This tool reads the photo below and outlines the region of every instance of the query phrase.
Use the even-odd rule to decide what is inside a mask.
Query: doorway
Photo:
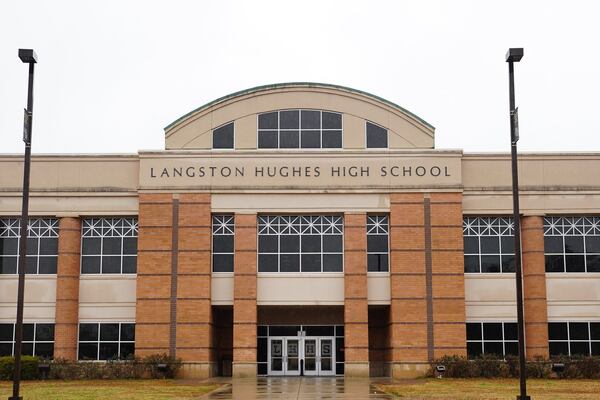
[[[268,374],[276,376],[297,376],[301,375],[312,376],[330,376],[335,375],[335,337],[311,337],[289,336],[287,337],[269,337],[268,346]]]

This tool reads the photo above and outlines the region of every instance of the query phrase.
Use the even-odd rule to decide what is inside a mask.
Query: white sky
[[[600,22],[600,1],[330,1],[326,0],[278,1],[8,1],[0,3],[0,153],[22,152],[22,116],[26,101],[27,67],[17,58],[17,48],[34,48],[37,53],[33,135],[33,153],[134,152],[140,149],[162,149],[164,145],[163,127],[198,106],[232,92],[263,84],[293,81],[311,81],[338,84],[370,92],[401,105],[436,127],[436,148],[462,148],[468,151],[509,151],[508,80],[504,54],[509,47],[525,47],[525,57],[516,67],[517,103],[520,107],[520,151],[600,151]]]

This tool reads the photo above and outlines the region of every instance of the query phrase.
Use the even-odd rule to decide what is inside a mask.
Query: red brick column
[[[194,367],[184,368],[184,376],[189,377],[207,377],[216,375],[215,351],[213,342],[211,296],[211,205],[210,194],[181,194],[179,199],[178,216],[178,255],[176,296],[177,300],[176,355],[183,360],[195,363]]]
[[[430,197],[431,261],[432,288],[433,324],[433,358],[436,359],[444,355],[459,355],[466,356],[466,319],[464,273],[464,251],[462,223],[462,193],[432,193]]]
[[[521,217],[522,259],[524,298],[524,311],[526,354],[528,358],[540,357],[549,358],[548,337],[548,329],[546,283],[544,251],[543,217],[537,216]]]
[[[80,258],[81,250],[81,222],[79,218],[61,218],[59,222],[58,256],[57,267],[56,304],[54,357],[77,361],[79,294]]]
[[[257,214],[235,214],[235,232],[234,247],[235,251],[234,280],[233,334],[233,377],[251,377],[257,375],[257,339],[256,334],[257,322]]]
[[[392,193],[390,197],[391,208],[390,217],[390,247],[391,263],[390,268],[391,290],[390,323],[391,367],[392,377],[416,376],[420,374],[419,366],[428,361],[427,301],[426,294],[425,254],[424,194],[420,193]],[[424,372],[425,366],[420,368]]]
[[[171,345],[171,272],[172,252],[173,194],[139,194],[139,219],[137,277],[136,328],[136,338],[135,351],[137,356],[162,353],[172,353]]]
[[[367,283],[367,262],[366,213],[346,213],[344,217],[344,286],[345,290],[344,309],[345,339],[345,375],[369,377],[369,347],[368,316]]]

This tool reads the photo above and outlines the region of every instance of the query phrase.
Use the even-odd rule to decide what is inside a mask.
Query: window
[[[213,149],[234,149],[234,122],[231,122],[213,130]]]
[[[234,217],[230,215],[213,215],[212,220],[212,272],[233,272],[234,268]]]
[[[258,148],[338,148],[342,148],[342,116],[338,113],[316,110],[281,110],[258,115]]]
[[[548,322],[549,348],[550,356],[569,355],[567,356],[582,355],[587,356],[591,355],[596,356],[600,356],[600,321],[598,322]]]
[[[28,223],[28,231],[26,265],[26,274],[56,274],[57,270],[58,238],[58,219],[52,218],[31,218]],[[16,218],[5,218],[0,220],[0,274],[16,274],[18,269],[19,248],[20,234],[20,219]]]
[[[389,232],[388,215],[367,215],[367,270],[370,272],[385,272],[389,271]]]
[[[545,217],[544,224],[545,272],[600,272],[600,217]]]
[[[508,355],[518,355],[518,332],[517,323],[509,322],[500,322],[480,323],[466,323],[467,349],[468,358],[474,358],[483,354],[491,354],[496,355],[502,358]]]
[[[50,323],[25,323],[23,326],[22,355],[33,355],[45,358],[52,358],[54,350],[54,324]],[[15,323],[2,323],[0,326],[0,357],[5,356],[14,356],[15,328]]]
[[[135,324],[131,323],[79,323],[78,360],[103,360],[126,359],[130,358],[134,355],[135,343]]]
[[[388,148],[388,133],[387,129],[381,127],[370,122],[366,122],[366,140],[367,148]]]
[[[137,218],[90,218],[83,220],[82,231],[81,274],[136,273],[138,224]]]
[[[463,221],[464,259],[464,263],[465,273],[486,273],[515,272],[514,239],[514,224],[512,218],[504,217],[465,217]]]
[[[343,220],[342,216],[329,215],[327,216],[258,216],[258,272],[343,272]]]

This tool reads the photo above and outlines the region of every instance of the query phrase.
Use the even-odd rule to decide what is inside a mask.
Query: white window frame
[[[548,253],[544,252],[544,256],[562,255],[563,263],[563,271],[546,271],[546,273],[558,274],[561,273],[575,274],[592,273],[599,273],[599,271],[588,271],[587,258],[588,255],[600,255],[599,253],[587,253],[586,237],[593,236],[600,236],[600,217],[596,216],[553,216],[549,217],[544,217],[544,239],[547,237],[561,237],[563,244],[562,253]],[[567,253],[565,247],[565,237],[574,236],[583,238],[583,253]],[[567,271],[566,258],[567,255],[576,255],[583,256],[584,264],[584,271]]]
[[[548,324],[557,323],[566,324],[567,328],[567,340],[562,340],[550,339],[549,330],[548,331],[548,344],[553,343],[567,343],[568,352],[568,356],[572,356],[571,343],[588,343],[588,356],[592,355],[592,343],[598,343],[600,346],[600,339],[592,339],[591,330],[591,323],[600,323],[600,320],[596,321],[562,321],[548,321]],[[586,323],[588,330],[588,340],[577,340],[571,339],[570,323]]]
[[[506,358],[506,343],[514,343],[518,345],[518,338],[509,340],[505,338],[505,324],[513,324],[517,325],[517,321],[467,321],[466,324],[474,324],[480,324],[481,336],[481,340],[472,340],[466,339],[467,347],[469,343],[481,343],[482,351],[482,355],[486,354],[485,347],[485,342],[502,342],[502,346],[503,352],[502,357]],[[502,340],[486,340],[484,336],[484,324],[497,324],[502,323]],[[492,353],[486,353],[489,354],[494,354]],[[465,329],[467,328],[465,324]]]
[[[105,360],[99,358],[100,348],[101,343],[118,343],[117,352],[117,358],[114,360],[123,360],[119,358],[121,351],[121,343],[129,344],[133,342],[134,348],[134,356],[135,354],[135,336],[133,341],[121,341],[121,330],[123,324],[130,324],[134,325],[134,335],[136,335],[135,331],[136,329],[136,323],[133,321],[113,321],[93,322],[81,321],[78,323],[77,342],[77,360],[83,362],[102,362],[113,361],[111,360]],[[118,341],[100,341],[100,329],[103,324],[107,325],[112,324],[118,324],[119,326]],[[96,341],[80,341],[80,326],[83,324],[88,324],[92,325],[94,324],[98,326],[98,333]],[[95,360],[81,360],[79,357],[79,348],[82,343],[86,344],[89,343],[97,345],[96,358]]]
[[[226,274],[231,275],[235,270],[235,216],[232,214],[212,214],[211,219],[211,274]],[[234,239],[234,247],[231,253],[227,253],[215,252],[213,247],[214,241],[214,236],[232,236]],[[213,259],[213,255],[219,255],[217,254],[232,255],[234,260],[233,262],[232,271],[214,271]],[[215,223],[215,219],[219,218],[227,218],[228,220],[223,219],[221,223]],[[229,232],[231,233],[224,233]]]
[[[475,272],[469,271],[464,274],[506,274],[515,273],[515,271],[504,271],[502,265],[502,256],[511,256],[516,257],[514,253],[507,253],[502,251],[502,242],[501,237],[514,237],[514,222],[512,217],[506,216],[463,216],[463,237],[478,237],[479,253],[467,253],[463,250],[463,256],[478,256],[479,271]],[[499,253],[481,253],[481,237],[494,237],[498,238],[499,244]],[[500,272],[482,272],[482,256],[497,256],[500,261]]]
[[[54,340],[48,341],[36,340],[37,332],[37,324],[46,325],[52,325],[56,328],[55,322],[24,322],[23,325],[33,325],[33,341],[23,339],[21,344],[32,344],[33,354],[36,357],[36,348],[37,344],[44,344],[51,343],[53,347],[53,351],[54,353],[54,348],[55,338],[56,332],[54,329]],[[13,334],[12,341],[0,341],[1,344],[11,344],[11,355],[14,356],[16,338],[15,340],[16,331],[15,327],[16,323],[6,322],[0,322],[0,324],[12,325],[12,332]]]
[[[389,214],[367,214],[366,228],[367,238],[367,274],[384,274],[389,275],[391,267],[390,262],[390,218]],[[368,247],[368,235],[383,235],[387,236],[388,248],[387,253],[377,252],[369,252]],[[388,267],[387,271],[369,271],[368,266],[368,254],[383,254],[387,255]],[[382,228],[381,222],[375,222],[383,217],[386,218],[386,226]],[[370,219],[373,219],[371,223]]]

